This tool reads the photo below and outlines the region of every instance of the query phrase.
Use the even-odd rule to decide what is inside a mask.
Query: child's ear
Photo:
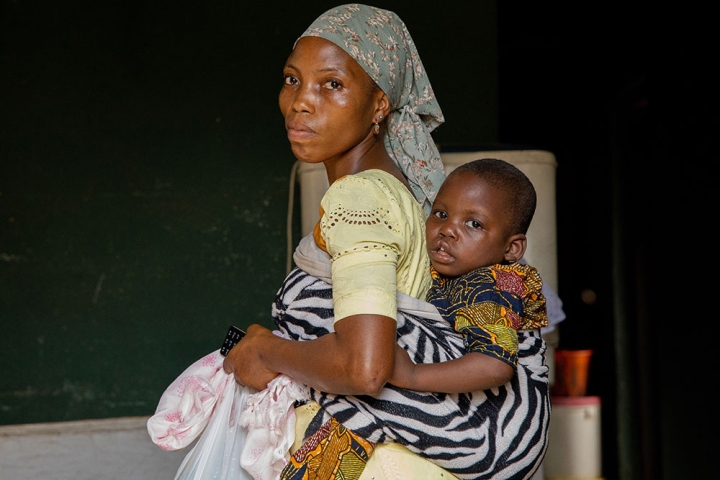
[[[519,261],[523,256],[526,250],[527,244],[527,239],[525,234],[513,234],[508,240],[506,251],[504,255],[504,260],[511,263]]]

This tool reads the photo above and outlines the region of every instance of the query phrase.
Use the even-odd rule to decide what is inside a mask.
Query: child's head
[[[439,190],[426,223],[427,248],[433,266],[443,276],[454,277],[462,275],[480,267],[519,261],[524,254],[527,246],[526,234],[536,208],[536,191],[526,175],[510,163],[500,159],[484,158],[460,165],[450,173]]]

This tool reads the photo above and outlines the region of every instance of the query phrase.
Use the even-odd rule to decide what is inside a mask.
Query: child
[[[519,263],[527,247],[526,235],[536,207],[536,193],[531,182],[518,168],[503,160],[486,158],[461,165],[450,174],[440,188],[426,223],[427,248],[432,264],[433,284],[427,298],[453,327],[463,334],[467,355],[442,363],[416,364],[398,350],[392,383],[400,387],[420,391],[456,393],[490,389],[507,383],[514,375],[518,357],[518,331],[547,327],[544,297],[541,292],[542,282],[536,268]]]

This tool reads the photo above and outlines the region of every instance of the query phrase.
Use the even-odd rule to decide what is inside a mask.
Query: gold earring
[[[380,131],[380,127],[378,123],[376,122],[374,122],[373,127],[373,133],[377,135]]]

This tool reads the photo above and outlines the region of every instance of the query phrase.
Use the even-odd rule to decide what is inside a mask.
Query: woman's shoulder
[[[368,205],[376,202],[385,203],[390,199],[400,205],[418,203],[411,191],[406,188],[404,184],[391,174],[383,170],[377,169],[371,169],[342,177],[334,182],[329,188],[328,193],[331,198],[356,198]]]
[[[330,253],[332,249],[330,242],[343,243],[348,239],[355,241],[360,238],[377,243],[382,239],[388,243],[396,244],[419,241],[424,238],[424,210],[411,192],[391,174],[380,170],[368,170],[359,173],[345,176],[333,182],[321,202],[321,214],[320,229]]]

